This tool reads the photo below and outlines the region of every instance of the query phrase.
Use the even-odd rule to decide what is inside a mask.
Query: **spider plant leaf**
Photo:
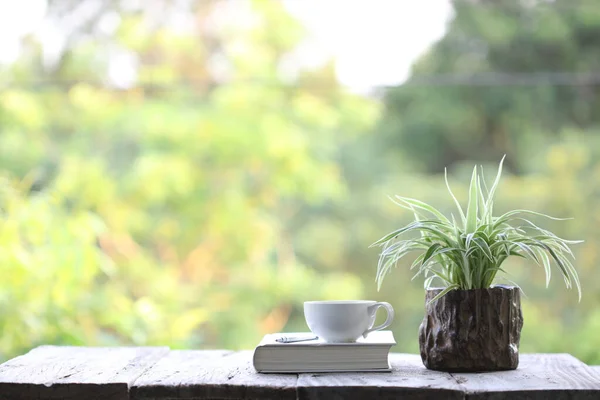
[[[578,291],[578,296],[580,302],[581,300],[582,294],[582,290],[580,281],[577,272],[572,264],[564,255],[559,252],[555,253],[557,254],[558,258],[562,261],[565,268],[569,271]]]
[[[506,271],[500,267],[494,267],[496,268],[491,268],[485,271],[483,279],[484,281],[483,287],[489,287],[492,285],[496,275],[498,272],[502,272],[506,274]]]
[[[475,166],[473,170],[472,176],[469,189],[469,195],[466,218],[467,218],[465,230],[467,234],[475,231],[477,227],[478,192],[477,173],[477,167]]]
[[[391,270],[391,266],[398,260],[394,258],[389,258],[382,267],[383,268],[378,268],[376,279],[377,285],[377,290],[379,291],[383,282],[383,280],[386,274]]]
[[[510,255],[510,246],[511,242],[507,240],[508,238],[508,236],[504,233],[499,233],[497,236],[497,238],[498,242],[504,245],[504,250],[505,250],[507,255]]]
[[[460,288],[457,286],[459,285],[453,284],[446,287],[446,288],[439,293],[433,298],[426,303],[426,306],[429,306],[436,301],[451,291]]]
[[[524,243],[518,241],[514,241],[513,244],[515,245],[525,252],[525,254],[529,255],[531,259],[532,259],[539,265],[541,265],[539,260],[536,254],[532,249],[531,247]]]
[[[462,257],[463,260],[462,265],[461,271],[465,279],[465,283],[466,289],[472,289],[472,282],[471,269],[469,263],[469,257],[468,257],[465,252]]]
[[[548,288],[551,278],[552,273],[551,268],[550,261],[548,256],[541,248],[537,248],[536,251],[542,261],[542,264],[544,268],[546,277],[546,288]]]
[[[437,251],[435,256],[443,257],[446,262],[450,261],[452,263],[456,265],[460,265],[462,258],[463,253],[465,253],[465,250],[460,248],[444,248],[446,249],[441,249]],[[444,264],[441,261],[440,264]]]
[[[431,272],[446,285],[448,285],[452,284],[452,281],[448,274],[440,270],[438,270],[432,269]]]
[[[383,258],[379,261],[381,261],[378,265],[376,280],[378,282],[383,279],[383,276],[389,272],[391,268],[391,266],[399,260],[399,257],[393,255],[387,258]]]
[[[424,288],[427,289],[431,286],[431,282],[437,277],[434,275],[432,275],[425,279],[424,284]]]
[[[441,212],[432,206],[426,203],[419,200],[404,197],[395,195],[395,198],[400,201],[405,203],[412,207],[424,210],[429,212],[434,215],[440,220],[449,224],[451,222]]]
[[[414,214],[415,221],[419,222],[420,221],[424,218],[414,207],[410,206],[410,207],[413,211],[413,216]],[[427,231],[423,231],[423,229],[420,233],[421,237],[424,238],[425,238],[429,237],[429,233]]]
[[[488,199],[488,203],[487,207],[490,213],[493,211],[493,201],[495,194],[496,191],[499,184],[502,173],[503,168],[503,164],[506,157],[506,155],[504,155],[500,161],[496,177],[489,192]]]
[[[475,237],[472,242],[480,249],[481,249],[483,253],[489,260],[493,262],[494,258],[489,246],[488,245],[483,239],[479,237]]]
[[[380,254],[380,256],[384,256],[382,257],[388,256],[393,253],[393,252],[406,245],[406,243],[404,242],[396,242],[388,245],[384,247]]]
[[[484,166],[480,165],[480,169],[481,179],[480,178],[481,187],[485,192],[486,197],[490,198],[489,197],[489,195],[490,193],[488,188],[486,182],[484,175],[483,167]]]
[[[420,222],[413,222],[403,227],[392,232],[378,240],[369,246],[370,247],[374,247],[383,244],[388,241],[395,238],[401,234],[417,227],[420,225]]]
[[[422,261],[421,264],[422,265],[426,264],[429,259],[434,255],[435,251],[441,247],[442,246],[438,243],[434,243],[433,245],[428,248]]]
[[[540,247],[547,251],[555,262],[561,271],[567,287],[570,288],[572,285],[572,281],[569,267],[573,267],[569,263],[565,264],[552,247],[536,239],[536,243]],[[576,285],[578,289],[579,298],[581,298],[581,289],[578,277],[575,272],[574,278]]]
[[[434,274],[435,268],[438,264],[434,262],[429,262],[421,265],[418,271],[411,279],[411,281],[418,277],[418,276],[422,274],[423,276],[427,278],[430,274]]]
[[[457,199],[453,193],[449,184],[448,179],[447,173],[447,169],[445,167],[445,181],[447,189],[455,203],[456,206],[459,212],[463,226],[466,226],[466,218],[461,206]]]
[[[485,224],[480,224],[475,232],[475,234],[485,233],[490,227],[489,225],[484,223]],[[487,234],[486,235],[487,237]]]
[[[447,253],[453,253],[451,252],[461,251],[461,249],[449,247],[443,247],[440,245],[430,253],[429,252],[430,248],[426,254],[425,255],[420,265],[424,265],[428,262],[432,260],[436,257],[441,256]],[[454,261],[455,257],[448,256],[448,259],[449,258]],[[442,263],[438,261],[438,263],[440,263],[441,264]]]
[[[574,258],[574,254],[573,253],[568,246],[564,243],[563,239],[562,239],[550,234],[546,235],[542,233],[541,235],[531,236],[531,239],[539,240],[545,243],[554,248],[557,252],[564,253]]]
[[[445,242],[445,244],[449,246],[450,247],[456,247],[456,241],[455,241],[449,236],[445,233],[433,226],[422,226],[421,229],[426,230],[427,230],[433,233],[438,240]]]
[[[412,270],[417,266],[421,264],[423,259],[425,255],[426,254],[422,253],[414,260],[409,269],[410,270]]]
[[[392,266],[396,267],[398,262],[402,257],[404,255],[410,251],[407,251],[402,254],[393,256],[388,258],[381,268],[378,268],[376,280],[378,287],[378,291],[379,291],[385,277],[385,276],[391,272]]]
[[[468,233],[465,237],[465,247],[468,251],[469,250],[471,246],[471,242],[473,239],[474,233]]]
[[[493,241],[484,228],[483,230],[479,230],[474,233],[474,237],[480,238],[488,244],[493,243]]]
[[[419,213],[414,208],[408,205],[403,203],[396,200],[391,196],[387,195],[388,199],[398,206],[414,213]],[[422,216],[422,214],[418,214],[421,216]]]
[[[458,227],[458,225],[455,219],[454,214],[451,213],[452,223],[454,234],[458,241],[459,240],[460,240],[461,233]]]
[[[411,281],[415,280],[418,276],[419,277],[422,273],[423,275],[426,270],[423,270],[419,269],[415,275],[411,278]]]
[[[561,218],[555,217],[545,214],[529,210],[521,209],[509,211],[499,217],[494,219],[494,228],[502,224],[510,221],[516,219],[510,217],[520,214],[529,214],[539,216],[553,220],[562,221],[570,220],[573,218]]]
[[[378,288],[380,286],[379,282],[383,279],[382,276],[386,274],[388,270],[388,264],[395,262],[393,257],[380,257],[378,263],[377,268],[376,277],[375,279],[378,284]]]
[[[478,208],[479,208],[480,219],[487,222],[488,219],[487,202],[483,192],[482,186],[483,178],[482,176],[478,176],[478,183],[477,181],[478,189],[478,200],[479,204]]]
[[[382,264],[382,260],[386,257],[380,257],[376,278],[376,282],[381,282],[386,274],[390,271],[392,264],[397,266],[397,262],[410,252],[424,249],[420,245],[408,242],[393,252],[388,255],[386,263]]]

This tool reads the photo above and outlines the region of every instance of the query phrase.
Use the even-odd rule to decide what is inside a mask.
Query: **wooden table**
[[[520,368],[514,371],[475,374],[443,373],[425,369],[418,355],[406,354],[391,354],[390,359],[393,369],[392,373],[283,374],[257,374],[252,366],[252,351],[233,352],[220,351],[173,350],[157,347],[119,348],[101,348],[42,346],[0,365],[0,400],[43,399],[108,399],[112,400],[239,399],[458,399],[600,399],[600,367],[590,367],[568,354],[522,354]]]

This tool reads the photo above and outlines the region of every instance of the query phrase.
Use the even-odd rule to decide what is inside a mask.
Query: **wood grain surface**
[[[222,351],[171,351],[169,355],[159,360],[155,366],[134,383],[131,393],[131,398],[136,400],[165,399],[285,399],[296,400],[297,374],[260,374],[255,371],[252,365],[252,351],[245,351],[233,353]]]
[[[298,382],[298,398],[314,400],[321,399],[464,399],[464,394],[461,387],[456,382],[449,373],[426,370],[419,355],[391,353],[389,358],[392,369],[392,373],[355,373],[333,374],[300,374]]]
[[[452,375],[465,391],[468,399],[512,399],[516,400],[527,399],[600,399],[600,377],[589,367],[571,355],[565,354],[523,354],[520,358],[519,369],[512,371],[505,371],[489,373],[453,373]]]
[[[0,365],[0,400],[49,399],[167,400],[234,399],[284,399],[297,400],[336,399],[484,399],[488,400],[557,399],[600,399],[600,366],[590,367],[568,354],[522,354],[519,369],[512,371],[477,373],[450,373],[427,370],[418,355],[393,353],[389,355],[393,372],[379,373],[258,374],[252,366],[252,351],[235,352],[219,350],[169,350],[165,348],[98,348],[43,346]]]
[[[168,348],[126,348],[102,348],[44,346],[33,349],[28,353],[0,365],[0,400],[48,399],[90,399],[125,400],[129,399],[129,386],[161,357],[168,353]]]

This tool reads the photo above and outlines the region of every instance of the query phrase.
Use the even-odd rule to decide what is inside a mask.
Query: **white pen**
[[[318,339],[318,337],[317,336],[307,337],[297,337],[283,336],[281,337],[276,339],[277,342],[284,343],[292,343],[296,342],[309,341]]]

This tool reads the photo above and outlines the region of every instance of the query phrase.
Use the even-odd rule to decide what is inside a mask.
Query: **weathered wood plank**
[[[427,370],[424,366],[419,355],[391,353],[390,358],[392,373],[351,373],[329,374],[300,374],[297,385],[298,391],[298,399],[316,400],[325,399],[417,399],[464,399],[464,394],[462,389],[448,373]]]
[[[388,373],[284,374],[257,374],[252,366],[252,352],[206,351],[176,351],[168,352],[168,348],[91,348],[44,346],[0,365],[0,400],[47,399],[171,400],[228,399],[358,399],[367,398],[390,399],[517,399],[600,399],[600,366],[590,367],[568,354],[536,355],[522,354],[519,369],[512,371],[464,374],[451,374],[424,369],[419,355],[390,354],[393,372]]]
[[[125,348],[102,348],[51,346],[41,346],[24,355],[8,361],[0,366],[0,399],[5,400],[44,399],[89,399],[128,400],[129,385],[161,357],[168,353],[168,348]]]
[[[453,373],[452,375],[466,392],[466,399],[489,400],[496,400],[509,399],[514,400],[559,399],[600,399],[600,377],[589,367],[571,355],[565,354],[523,354],[520,358],[519,369],[511,371],[465,374],[467,373]]]
[[[149,400],[184,399],[188,400],[211,399],[296,399],[296,375],[258,374],[252,366],[252,351],[233,352],[213,351],[171,351],[169,355],[160,360],[133,384],[131,391],[131,398],[137,400]]]

